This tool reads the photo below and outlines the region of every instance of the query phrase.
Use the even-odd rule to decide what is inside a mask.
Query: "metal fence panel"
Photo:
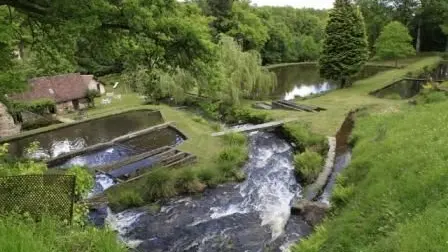
[[[61,219],[71,221],[73,212],[73,204],[75,196],[75,176],[67,175],[24,175],[20,176],[8,176],[0,177],[0,213],[14,212],[21,213],[29,213],[32,217],[37,218],[42,215],[59,216]]]

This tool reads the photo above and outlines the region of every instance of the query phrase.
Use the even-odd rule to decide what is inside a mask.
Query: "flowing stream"
[[[250,134],[250,158],[244,168],[247,178],[242,184],[227,184],[207,191],[200,195],[172,199],[161,207],[160,211],[155,213],[145,208],[132,209],[116,214],[108,213],[107,222],[118,231],[122,239],[131,246],[136,246],[138,251],[264,251],[284,251],[290,243],[311,232],[311,228],[299,217],[290,218],[290,204],[296,193],[301,193],[301,187],[296,181],[293,170],[293,156],[292,149],[288,143],[273,134],[262,132]],[[110,187],[110,182],[98,177],[98,183]]]

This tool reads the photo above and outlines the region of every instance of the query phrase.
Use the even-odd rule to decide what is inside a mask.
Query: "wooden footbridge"
[[[212,136],[221,136],[232,133],[249,132],[272,129],[281,126],[286,123],[298,120],[297,118],[288,118],[290,119],[285,119],[283,120],[270,122],[261,124],[244,126],[243,127],[235,128],[227,130],[220,132],[213,133]]]

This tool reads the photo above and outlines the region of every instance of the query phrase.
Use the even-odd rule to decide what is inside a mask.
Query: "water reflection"
[[[26,150],[32,142],[39,141],[41,149],[38,151],[42,157],[53,158],[65,153],[84,148],[98,143],[110,141],[111,139],[156,125],[164,121],[159,111],[138,110],[92,120],[46,132],[34,135],[9,142],[9,154],[16,156],[23,156],[27,154]]]
[[[339,84],[334,81],[324,79],[320,77],[318,68],[316,64],[312,63],[308,64],[304,64],[280,67],[271,70],[276,73],[278,84],[277,88],[273,93],[274,97],[287,100],[291,100],[297,97],[304,97],[325,92],[339,88]],[[369,77],[386,70],[391,68],[390,67],[372,66],[367,66],[352,80],[357,80]]]

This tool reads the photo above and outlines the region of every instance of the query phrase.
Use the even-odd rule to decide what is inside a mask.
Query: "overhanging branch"
[[[49,6],[45,5],[41,5],[35,2],[27,0],[0,0],[0,6],[5,5],[12,7],[18,10],[27,14],[33,15],[43,15],[47,14],[49,10]]]

